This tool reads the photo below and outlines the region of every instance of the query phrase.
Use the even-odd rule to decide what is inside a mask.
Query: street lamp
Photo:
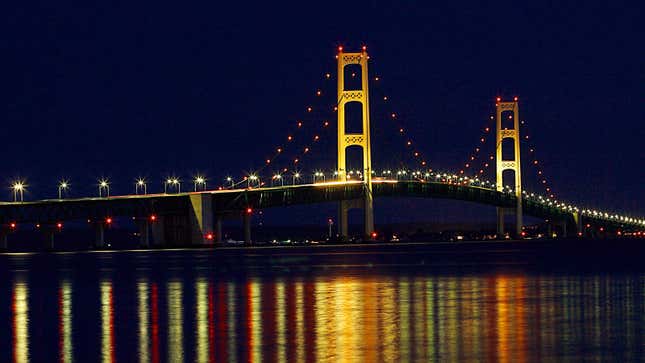
[[[301,176],[299,172],[297,172],[293,174],[292,180],[292,184],[295,185],[297,180],[299,180]]]
[[[281,174],[275,174],[272,179],[272,186],[275,181],[276,184],[279,180],[282,187],[283,185],[284,187],[284,182]]]
[[[179,179],[174,177],[170,178],[168,178],[164,183],[164,193],[166,194],[168,190],[168,186],[175,186],[177,189],[177,193],[181,193],[181,183]]]
[[[21,181],[17,181],[13,183],[11,187],[13,191],[14,201],[15,202],[19,201],[17,200],[19,199],[21,203],[22,202],[24,201],[24,191],[26,187],[26,185]]]
[[[145,179],[143,178],[138,178],[135,184],[135,194],[140,194],[138,193],[143,192],[144,195],[147,194],[147,184]]]
[[[247,187],[250,188],[252,187],[252,183],[250,182],[256,182],[258,188],[259,186],[260,188],[260,180],[258,176],[254,174],[251,175],[247,177]]]
[[[107,179],[102,179],[100,180],[99,181],[98,187],[99,193],[99,197],[103,197],[103,191],[105,190],[106,197],[109,197],[110,195],[109,180]]]
[[[70,187],[69,182],[65,180],[61,180],[58,185],[58,199],[62,199],[63,193],[65,191]]]
[[[325,174],[322,172],[318,172],[318,171],[314,173],[314,182],[315,184],[319,177],[320,178],[321,178],[324,183],[325,179]]]
[[[235,186],[235,183],[232,177],[228,176],[227,178],[226,176],[226,182],[230,183],[230,186],[232,190]]]
[[[206,190],[206,180],[204,177],[197,175],[194,179],[194,190],[196,193],[198,186],[199,185],[203,185],[203,190]]]

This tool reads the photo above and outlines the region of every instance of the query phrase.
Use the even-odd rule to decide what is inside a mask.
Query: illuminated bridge
[[[364,239],[375,237],[373,198],[437,198],[458,200],[497,207],[497,237],[509,235],[520,239],[524,234],[523,215],[535,217],[561,228],[565,236],[591,236],[600,231],[606,234],[617,235],[645,230],[645,219],[626,215],[579,207],[573,204],[556,200],[533,154],[535,148],[529,147],[530,166],[536,167],[540,185],[545,187],[544,193],[530,193],[522,189],[521,141],[529,137],[521,137],[518,98],[506,102],[498,97],[496,102],[495,126],[483,128],[484,134],[462,168],[457,173],[443,173],[432,170],[402,126],[396,129],[397,137],[403,137],[403,144],[417,164],[415,168],[376,171],[372,168],[369,91],[370,81],[378,82],[380,77],[368,78],[368,57],[365,47],[359,53],[346,53],[340,48],[338,54],[337,99],[333,109],[337,119],[337,165],[329,172],[315,171],[311,183],[302,183],[302,161],[321,136],[316,132],[307,145],[302,146],[296,155],[288,160],[289,165],[265,176],[266,170],[278,164],[288,145],[295,141],[291,133],[286,138],[286,146],[276,146],[272,156],[265,159],[261,168],[238,179],[227,177],[225,185],[207,191],[205,178],[199,176],[194,179],[194,191],[182,193],[179,178],[169,178],[165,181],[163,194],[147,194],[147,181],[141,179],[136,182],[134,195],[109,196],[109,180],[101,180],[98,185],[99,197],[73,199],[66,196],[67,182],[61,181],[57,199],[24,201],[23,192],[26,186],[20,180],[13,184],[14,202],[0,202],[0,247],[6,248],[8,235],[21,224],[31,224],[50,236],[52,248],[55,234],[63,228],[65,222],[85,220],[95,229],[95,246],[104,247],[104,230],[116,217],[129,217],[138,224],[141,247],[194,244],[199,246],[222,240],[222,220],[236,218],[243,220],[246,242],[251,243],[251,217],[255,210],[293,205],[338,202],[338,236],[348,238],[348,209],[359,208],[364,210]],[[358,129],[347,130],[345,116],[348,105],[360,106],[362,123]],[[357,170],[349,170],[346,152],[352,146],[362,150],[362,167]],[[492,128],[496,134],[494,152],[488,157],[480,155]],[[505,213],[515,214],[515,229],[505,232]],[[484,180],[485,171],[495,164],[495,183]],[[359,66],[361,71],[347,74],[346,66]],[[347,84],[355,78],[359,86],[349,90]],[[507,182],[505,171],[511,171],[514,179]],[[320,123],[322,128],[330,127],[330,122],[325,119]],[[387,116],[397,122],[397,114],[393,112]],[[304,124],[297,120],[295,130],[300,130]],[[477,161],[481,162],[480,168],[474,167]],[[327,73],[324,78],[331,79],[331,74]]]

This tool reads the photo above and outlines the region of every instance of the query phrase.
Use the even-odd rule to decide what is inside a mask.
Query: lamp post
[[[99,193],[99,197],[103,197],[103,191],[105,191],[105,197],[109,197],[110,195],[109,181],[106,179],[101,179],[100,181],[99,179],[98,189]]]
[[[198,188],[198,185],[202,185],[203,187],[202,191],[203,190],[206,190],[206,180],[204,177],[200,176],[196,176],[194,179],[194,191],[196,192]]]
[[[259,188],[261,185],[261,184],[260,180],[258,176],[253,174],[253,175],[248,176],[247,181],[247,187],[250,188],[252,187],[252,182],[256,182],[257,187]]]
[[[181,183],[178,178],[174,178],[171,183],[177,187],[177,192],[178,194],[181,193]]]
[[[318,171],[314,173],[314,184],[319,178],[324,182],[325,180],[325,174],[322,172],[318,172]]]
[[[14,202],[18,201],[23,202],[24,200],[24,192],[26,185],[21,181],[17,181],[12,184],[13,195],[14,199],[13,197]]]
[[[272,185],[279,183],[277,182],[279,181],[281,186],[284,186],[284,181],[281,174],[275,174],[272,178]]]
[[[177,193],[181,193],[181,183],[179,179],[174,177],[171,178],[168,178],[164,183],[164,193],[167,194],[169,185],[170,186],[173,186],[177,188]]]
[[[58,199],[62,199],[63,193],[65,191],[69,188],[69,182],[65,180],[61,180],[58,185]]]
[[[135,194],[140,194],[138,193],[143,192],[144,195],[147,194],[147,184],[145,179],[142,178],[138,178],[135,184]]]
[[[299,180],[301,175],[299,175],[301,174],[297,172],[293,174],[292,180],[292,184],[295,185],[297,180]]]
[[[228,176],[227,178],[226,176],[226,182],[230,183],[230,187],[232,190],[235,186],[235,183],[232,177]]]

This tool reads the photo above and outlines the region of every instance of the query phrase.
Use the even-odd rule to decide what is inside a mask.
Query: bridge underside
[[[0,224],[27,223],[52,224],[72,220],[100,221],[108,217],[130,217],[137,220],[147,220],[153,215],[158,226],[152,228],[156,240],[163,240],[164,244],[184,244],[188,241],[199,244],[204,243],[204,235],[214,232],[213,225],[221,226],[221,218],[243,218],[247,208],[258,209],[351,200],[363,198],[367,188],[361,183],[331,183],[326,183],[255,189],[216,191],[212,192],[104,198],[49,200],[34,202],[0,204]],[[480,187],[454,184],[410,181],[406,182],[374,182],[372,195],[376,198],[393,197],[435,198],[460,200],[498,207],[513,207],[517,201],[514,195]],[[603,226],[609,230],[629,228],[629,225],[587,216],[576,220],[572,212],[529,199],[523,199],[524,214],[564,224],[572,233],[583,223]]]

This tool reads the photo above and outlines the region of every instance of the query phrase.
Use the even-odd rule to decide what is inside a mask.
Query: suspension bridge
[[[337,164],[326,171],[315,170],[309,183],[301,172],[303,158],[311,153],[312,145],[320,141],[321,135],[317,133],[281,168],[267,176],[263,174],[285,157],[287,146],[277,146],[270,157],[264,159],[262,167],[239,178],[227,177],[224,184],[211,190],[206,187],[206,179],[200,176],[194,179],[194,190],[181,192],[181,182],[177,177],[164,180],[164,193],[148,193],[145,179],[136,180],[134,195],[110,195],[109,180],[101,180],[98,185],[99,197],[71,198],[66,195],[67,181],[60,182],[56,199],[25,201],[23,195],[25,184],[19,181],[13,184],[13,202],[0,202],[0,248],[6,248],[10,234],[21,225],[28,224],[47,234],[52,248],[56,233],[60,232],[68,221],[87,221],[95,230],[95,246],[101,249],[105,244],[104,232],[114,218],[131,218],[138,226],[141,246],[206,245],[223,240],[222,221],[226,219],[240,219],[244,227],[244,239],[249,245],[252,241],[251,218],[254,212],[261,209],[303,204],[338,202],[338,236],[348,238],[348,212],[352,209],[363,209],[363,239],[374,239],[378,233],[374,223],[374,198],[438,198],[459,200],[497,207],[497,237],[510,236],[520,239],[524,234],[524,215],[535,217],[561,229],[563,236],[592,236],[600,232],[613,235],[640,233],[645,229],[645,219],[620,213],[581,207],[574,203],[557,200],[534,156],[535,149],[529,145],[529,165],[536,167],[540,185],[544,187],[544,193],[528,192],[523,188],[522,167],[522,140],[528,140],[528,134],[524,136],[519,114],[519,101],[517,97],[507,101],[497,97],[495,105],[494,127],[485,127],[483,135],[463,166],[454,172],[440,172],[432,169],[403,127],[398,125],[395,132],[403,137],[403,145],[417,165],[413,168],[402,167],[397,170],[373,168],[370,116],[370,81],[379,81],[379,77],[370,78],[368,70],[369,57],[365,47],[359,52],[345,52],[340,46],[337,56],[337,97],[332,109],[337,118]],[[348,148],[360,148],[362,155],[359,169],[348,168]],[[360,108],[360,125],[348,126],[346,109],[351,106]],[[491,132],[495,133],[494,153],[487,157],[480,156]],[[485,180],[485,170],[495,168],[495,182]],[[514,217],[514,226],[507,230],[505,215]],[[324,118],[319,125],[324,129],[330,127],[331,122]],[[286,138],[287,145],[295,141],[291,132]],[[386,116],[397,122],[397,113],[391,112]],[[303,121],[296,121],[296,131],[303,127]],[[347,73],[348,66],[361,70]],[[512,172],[512,180],[507,183],[505,179]],[[325,79],[333,79],[332,75],[326,72]],[[388,101],[388,96],[381,96],[380,101]],[[480,158],[481,168],[474,168]],[[316,90],[316,96],[321,96],[322,90]]]

